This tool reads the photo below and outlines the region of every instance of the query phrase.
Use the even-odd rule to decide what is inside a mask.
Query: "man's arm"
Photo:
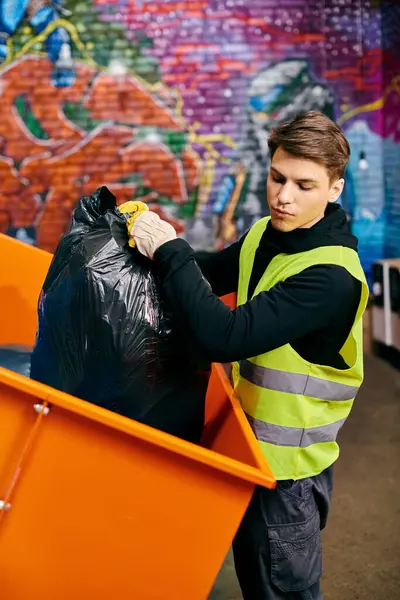
[[[329,325],[337,310],[344,311],[354,297],[356,282],[344,268],[333,265],[322,265],[310,268],[291,278],[274,286],[269,292],[261,292],[252,300],[232,311],[219,300],[204,280],[195,260],[195,254],[189,245],[182,240],[174,240],[162,245],[155,254],[155,259],[159,266],[164,293],[177,318],[185,325],[189,327],[194,338],[210,361],[219,362],[230,362],[256,356],[297,340]]]
[[[214,294],[220,297],[233,292],[237,291],[239,271],[239,259],[241,249],[245,236],[238,241],[221,251],[217,252],[196,252],[194,257],[204,276],[210,284]]]

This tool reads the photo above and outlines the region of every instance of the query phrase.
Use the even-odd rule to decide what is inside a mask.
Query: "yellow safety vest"
[[[351,410],[354,399],[363,379],[362,315],[366,307],[369,293],[365,277],[357,254],[354,250],[339,246],[326,246],[295,254],[279,254],[272,259],[254,292],[253,297],[307,268],[320,264],[332,264],[344,267],[352,276],[361,282],[362,290],[360,302],[351,331],[340,353],[349,367],[344,370],[311,363],[304,359],[288,344],[267,353],[233,364],[233,378],[236,393],[275,476],[278,480],[306,478],[320,473],[337,459],[340,450],[335,438]],[[238,291],[238,306],[247,302],[248,288],[256,250],[270,218],[264,218],[257,222],[248,233],[241,248]]]

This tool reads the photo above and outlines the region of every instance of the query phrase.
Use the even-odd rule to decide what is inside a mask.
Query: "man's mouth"
[[[294,215],[290,213],[277,208],[273,208],[272,211],[276,213],[279,216],[287,217],[291,217]]]

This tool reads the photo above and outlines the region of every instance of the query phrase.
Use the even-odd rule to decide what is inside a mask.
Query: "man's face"
[[[275,229],[285,232],[300,228],[309,228],[323,218],[327,204],[338,199],[343,189],[344,179],[339,179],[330,183],[328,172],[324,166],[311,160],[296,157],[287,153],[279,146],[273,157],[267,183],[267,198],[270,209],[272,225]]]

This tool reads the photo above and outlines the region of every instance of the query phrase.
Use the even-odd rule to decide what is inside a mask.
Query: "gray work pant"
[[[331,498],[333,467],[330,467],[317,476],[297,481],[279,481],[275,490],[256,488],[254,495],[235,538],[233,545],[236,572],[241,588],[244,600],[323,600],[320,585],[322,565],[321,530],[325,527]]]

